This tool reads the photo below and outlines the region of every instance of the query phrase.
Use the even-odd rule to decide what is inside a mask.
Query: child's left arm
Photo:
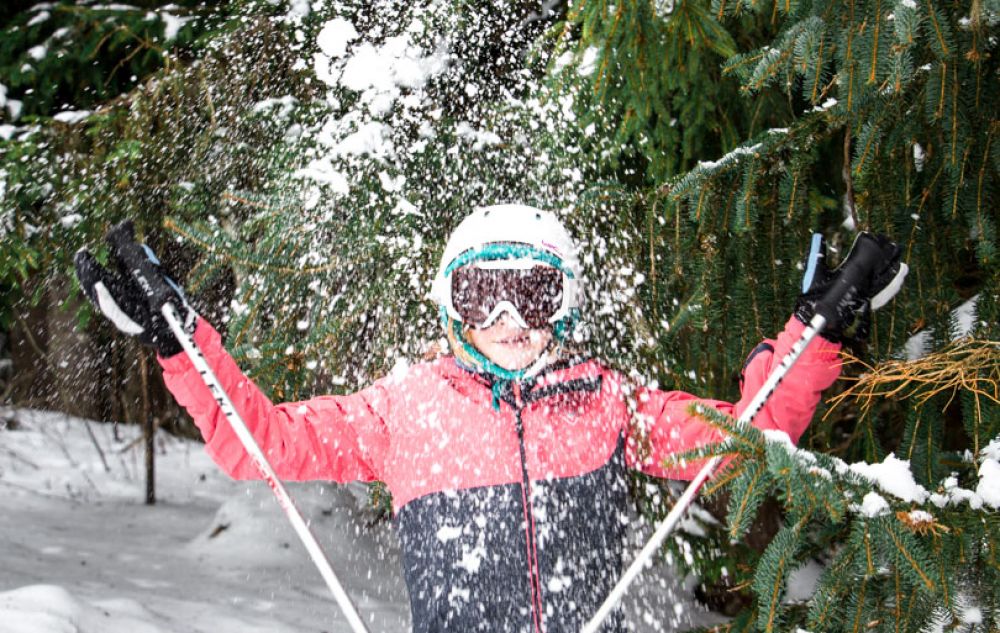
[[[744,367],[741,384],[741,398],[735,403],[702,399],[687,393],[676,391],[668,392],[652,389],[640,389],[637,396],[638,429],[634,429],[629,441],[627,455],[630,466],[653,476],[677,479],[690,479],[701,469],[702,463],[689,463],[682,467],[666,468],[661,464],[667,456],[720,440],[722,436],[720,432],[689,411],[690,405],[699,403],[711,406],[733,417],[738,417],[756,394],[772,370],[789,351],[801,334],[805,326],[793,316],[775,340],[765,340],[751,352]],[[808,426],[821,397],[821,392],[835,381],[840,372],[839,350],[841,345],[816,336],[754,420],[753,425],[758,428],[782,430],[796,443]]]
[[[859,233],[852,248],[838,268],[829,271],[825,264],[825,248],[821,234],[814,234],[806,264],[806,272],[794,314],[776,340],[766,340],[752,351],[744,367],[740,399],[734,404],[699,399],[687,393],[639,390],[637,412],[640,424],[631,434],[627,456],[630,466],[656,476],[683,479],[692,479],[701,468],[700,462],[669,469],[662,466],[663,459],[670,454],[687,451],[721,439],[721,433],[689,412],[690,405],[698,401],[738,419],[773,370],[789,352],[809,322],[819,313],[826,321],[820,336],[815,337],[751,423],[758,428],[782,430],[796,443],[809,424],[823,391],[835,381],[840,372],[838,353],[842,341],[861,341],[867,336],[871,312],[887,304],[900,289],[909,269],[900,259],[901,248],[887,236]]]

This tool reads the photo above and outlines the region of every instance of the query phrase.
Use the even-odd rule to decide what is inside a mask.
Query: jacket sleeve
[[[388,395],[384,387],[377,384],[353,395],[318,397],[307,401],[274,405],[240,369],[223,347],[219,333],[207,322],[199,318],[194,336],[206,359],[280,479],[294,481],[317,479],[331,480],[343,483],[356,480],[371,481],[380,478],[389,444],[389,433],[385,422],[388,414]],[[206,451],[225,472],[235,479],[260,479],[258,471],[187,355],[183,353],[159,360],[167,388],[194,419],[206,442]]]
[[[703,463],[690,463],[674,468],[664,468],[661,463],[670,454],[687,451],[721,439],[721,433],[687,410],[695,402],[713,407],[737,419],[766,380],[773,368],[777,366],[799,338],[805,326],[792,316],[776,340],[765,340],[753,350],[745,364],[741,384],[741,399],[735,403],[701,399],[685,392],[642,389],[637,391],[636,422],[629,438],[627,456],[630,466],[653,476],[677,479],[693,479]],[[796,443],[809,424],[821,397],[821,392],[835,381],[840,372],[839,345],[816,336],[752,422],[756,428],[782,430]]]

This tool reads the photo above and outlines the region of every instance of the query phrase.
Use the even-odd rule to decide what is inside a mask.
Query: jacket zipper
[[[528,563],[532,600],[531,610],[532,614],[533,630],[540,633],[544,631],[540,570],[537,555],[537,549],[535,523],[531,497],[531,488],[526,456],[522,413],[524,404],[521,398],[520,385],[514,381],[512,385],[515,405],[516,427],[519,443],[519,450],[522,473],[522,501],[524,510]]]

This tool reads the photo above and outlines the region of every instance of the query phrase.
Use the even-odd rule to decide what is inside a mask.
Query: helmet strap
[[[553,324],[553,339],[557,344],[561,345],[567,341],[572,335],[580,319],[580,314],[579,309],[574,308],[570,310],[569,314]]]

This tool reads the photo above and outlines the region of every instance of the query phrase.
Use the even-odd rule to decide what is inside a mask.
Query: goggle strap
[[[563,272],[568,278],[573,279],[573,272],[565,267],[563,260],[550,252],[541,250],[529,245],[521,244],[491,243],[479,249],[470,250],[463,253],[453,260],[446,268],[444,272],[444,278],[449,277],[453,271],[460,267],[476,261],[529,258],[534,259],[542,263],[547,264]]]

